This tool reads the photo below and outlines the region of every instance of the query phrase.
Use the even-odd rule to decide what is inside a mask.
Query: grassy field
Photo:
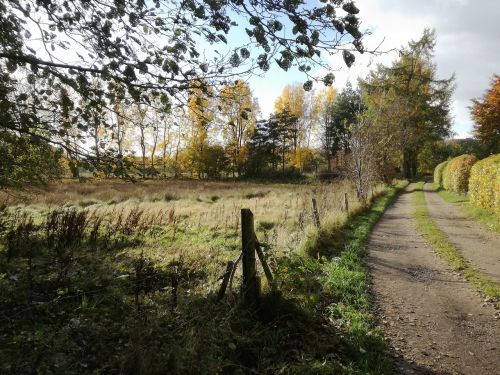
[[[349,183],[294,185],[181,181],[137,183],[96,181],[83,184],[68,182],[22,192],[5,192],[1,194],[0,251],[0,372],[77,374],[98,371],[127,374],[174,373],[232,373],[253,369],[261,373],[368,373],[384,366],[383,361],[371,362],[372,351],[363,336],[374,337],[367,302],[367,289],[360,263],[362,242],[391,195],[370,212],[356,199]],[[266,256],[276,276],[280,291],[278,295],[266,294],[260,310],[252,312],[241,307],[236,297],[240,283],[238,274],[226,298],[218,303],[214,297],[227,261],[238,257],[240,250],[240,208],[250,208],[255,214],[257,237],[265,244]],[[312,225],[311,200],[317,198],[322,225],[319,231]],[[341,210],[345,192],[349,198],[349,214]],[[373,199],[387,192],[387,188],[379,186],[372,193]],[[352,226],[353,218],[363,218],[366,212],[372,218]],[[374,349],[380,360],[381,344]]]

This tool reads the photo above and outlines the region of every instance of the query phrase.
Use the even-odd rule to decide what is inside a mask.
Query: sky
[[[365,47],[373,48],[383,41],[381,49],[386,51],[406,45],[411,40],[419,39],[426,27],[435,28],[437,35],[437,41],[434,60],[439,78],[446,78],[456,74],[456,89],[453,96],[452,109],[452,128],[456,138],[464,138],[471,135],[473,124],[468,108],[473,98],[480,98],[488,88],[493,74],[500,74],[500,23],[497,19],[500,15],[500,0],[359,0],[355,2],[359,10],[363,29],[371,31],[371,35],[365,38]],[[284,72],[275,66],[262,77],[254,77],[250,79],[250,84],[255,95],[258,99],[264,118],[273,111],[274,102],[286,84],[294,82],[304,82],[306,78],[297,72]],[[378,63],[389,64],[398,57],[397,51],[377,56],[366,54],[357,57],[355,65],[349,69],[344,66],[341,54],[332,57],[331,66],[336,69],[343,68],[335,73],[336,79],[334,86],[340,91],[349,80],[355,86],[358,77],[363,76]]]

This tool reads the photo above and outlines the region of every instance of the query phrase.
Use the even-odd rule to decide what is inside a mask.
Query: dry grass
[[[217,279],[223,271],[227,261],[237,257],[240,250],[240,208],[250,208],[254,213],[257,236],[266,245],[271,266],[282,256],[298,250],[312,252],[309,248],[332,247],[335,243],[329,234],[346,223],[349,217],[342,209],[345,192],[348,196],[350,213],[360,212],[364,205],[356,199],[353,187],[345,180],[330,184],[262,184],[239,182],[182,181],[148,181],[133,184],[121,181],[97,181],[82,183],[67,181],[46,187],[8,194],[4,193],[0,200],[8,203],[8,211],[29,214],[38,223],[54,210],[73,209],[85,211],[89,220],[88,232],[102,231],[101,237],[108,238],[116,234],[140,236],[140,243],[122,249],[121,253],[133,258],[144,256],[161,266],[181,258],[195,263],[207,273],[207,283],[200,285],[197,292],[204,295],[216,290],[218,286]],[[320,232],[314,228],[311,209],[313,196],[317,200],[322,226]],[[385,188],[379,185],[371,193],[377,197]],[[141,216],[136,224],[123,222],[134,219],[137,214]],[[316,240],[329,237],[329,241],[324,243]]]
[[[256,228],[263,242],[269,243],[276,252],[289,251],[295,249],[304,236],[308,228],[312,226],[311,203],[313,197],[317,199],[321,220],[325,222],[344,221],[347,216],[342,211],[344,193],[348,194],[350,211],[358,211],[362,204],[357,200],[349,183],[342,181],[331,184],[261,184],[238,182],[162,181],[151,181],[132,184],[120,181],[101,181],[82,183],[68,181],[49,186],[44,189],[33,189],[12,195],[4,194],[3,199],[13,209],[43,214],[49,210],[59,207],[74,207],[84,209],[95,215],[108,217],[138,209],[142,210],[150,216],[169,214],[169,226],[177,226],[177,239],[169,243],[169,254],[178,254],[184,252],[181,248],[187,245],[184,240],[187,234],[194,239],[207,230],[226,238],[233,234],[236,240],[239,232],[240,208],[249,208],[253,211],[256,222]],[[373,194],[377,195],[383,187],[376,187]],[[196,252],[203,251],[199,247]]]

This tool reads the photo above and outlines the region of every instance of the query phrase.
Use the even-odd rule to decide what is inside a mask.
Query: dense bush
[[[495,154],[476,163],[472,168],[470,174],[469,186],[470,200],[474,205],[495,210],[498,213],[500,213],[500,154]]]
[[[434,183],[438,184],[439,187],[443,187],[443,172],[445,168],[448,163],[448,161],[444,161],[436,166],[434,170]]]
[[[473,165],[477,162],[477,158],[473,155],[466,154],[457,157],[449,161],[445,167],[443,171],[442,182],[443,180],[443,187],[447,190],[452,191],[458,193],[464,194],[468,191],[470,171]]]

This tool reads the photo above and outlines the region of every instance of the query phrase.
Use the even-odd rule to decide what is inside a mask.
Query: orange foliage
[[[473,104],[471,108],[471,114],[476,123],[474,130],[477,137],[489,147],[489,151],[493,153],[500,152],[500,76],[494,75],[490,89],[485,94],[481,100],[472,100]]]

